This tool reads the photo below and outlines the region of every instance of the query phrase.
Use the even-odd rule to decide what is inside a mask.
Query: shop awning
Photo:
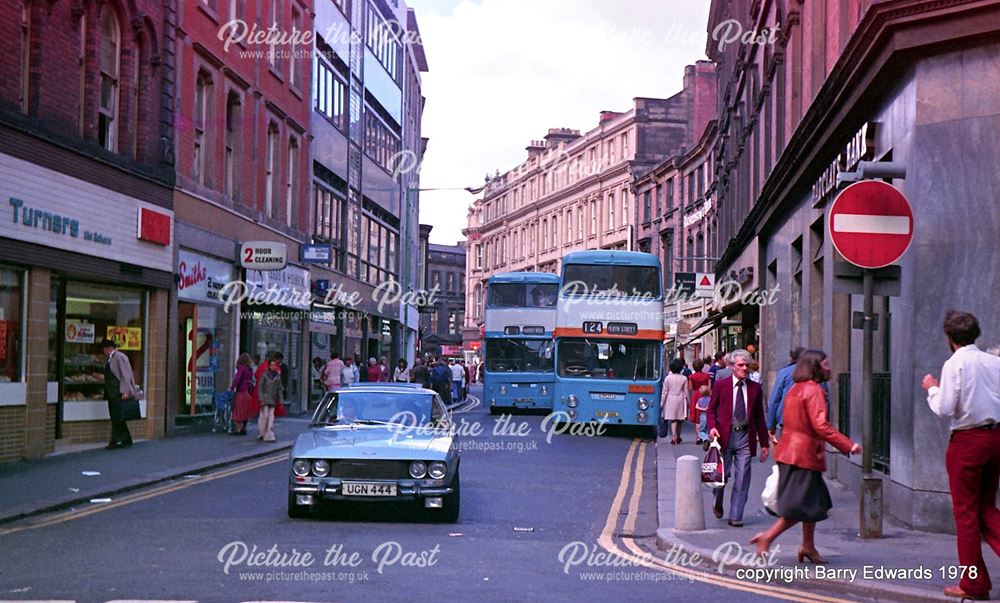
[[[720,310],[713,311],[706,316],[695,325],[687,336],[682,338],[678,338],[679,345],[685,346],[718,327],[723,320],[738,313],[742,310],[743,306],[742,302],[738,301],[725,306]]]

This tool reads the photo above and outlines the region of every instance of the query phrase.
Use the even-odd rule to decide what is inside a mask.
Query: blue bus
[[[484,322],[484,403],[492,415],[515,409],[551,409],[553,397],[553,335],[559,287],[559,276],[547,273],[520,272],[493,275],[487,282]]]
[[[572,252],[564,257],[555,333],[556,366],[554,412],[570,422],[600,423],[646,427],[655,436],[660,408],[664,327],[662,310],[661,267],[656,256],[645,253],[601,250]]]

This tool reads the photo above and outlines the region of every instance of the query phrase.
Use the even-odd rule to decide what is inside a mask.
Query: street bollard
[[[675,507],[675,515],[674,528],[678,530],[692,531],[705,530],[704,506],[701,479],[701,471],[702,459],[691,455],[686,455],[678,458],[676,462]]]

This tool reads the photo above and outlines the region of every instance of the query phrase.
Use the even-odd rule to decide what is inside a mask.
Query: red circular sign
[[[892,186],[882,181],[862,181],[850,185],[838,195],[831,206],[828,223],[831,240],[835,248],[848,262],[863,268],[880,268],[896,262],[905,252],[912,241],[914,224],[912,209],[905,196]]]

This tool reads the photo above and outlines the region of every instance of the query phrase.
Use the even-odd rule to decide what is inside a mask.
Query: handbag
[[[773,516],[777,517],[778,486],[779,480],[779,469],[776,463],[772,468],[771,474],[767,477],[761,497],[763,505],[767,513]]]
[[[275,411],[275,417],[284,417],[287,413],[287,409],[280,400],[276,402]]]
[[[725,484],[725,470],[722,450],[717,438],[713,439],[703,461],[701,475],[701,481],[706,485],[713,488],[723,487]]]

